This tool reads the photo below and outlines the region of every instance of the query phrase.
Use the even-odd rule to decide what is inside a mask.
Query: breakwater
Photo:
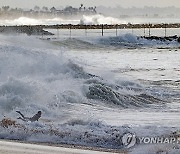
[[[28,35],[54,35],[54,34],[45,30],[46,29],[70,29],[68,30],[77,29],[82,29],[86,30],[91,29],[97,29],[101,30],[102,36],[104,35],[104,30],[109,29],[115,29],[116,31],[116,36],[117,34],[118,29],[149,29],[149,31],[148,36],[141,36],[147,39],[164,40],[168,40],[170,41],[175,40],[179,42],[180,42],[180,37],[176,35],[174,36],[166,36],[166,29],[169,28],[180,28],[180,23],[174,23],[172,24],[125,24],[109,25],[105,24],[97,25],[79,25],[81,24],[75,25],[70,24],[54,25],[31,25],[13,26],[0,26],[0,33],[13,33],[11,32],[18,33],[25,33]],[[155,28],[153,29],[160,28],[164,28],[165,30],[165,37],[151,36],[151,29]]]

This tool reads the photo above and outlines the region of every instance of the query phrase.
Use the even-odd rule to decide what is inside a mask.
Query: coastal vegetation
[[[49,8],[45,6],[41,7],[37,6],[36,5],[33,9],[25,10],[21,8],[12,8],[9,6],[2,6],[0,9],[0,18],[5,18],[3,19],[12,18],[17,18],[22,16],[26,17],[39,18],[59,17],[79,16],[84,15],[93,15],[97,13],[96,8],[96,6],[92,7],[87,7],[82,4],[81,4],[79,8],[76,8],[72,6],[66,6],[65,8],[59,9],[54,6],[50,8]]]

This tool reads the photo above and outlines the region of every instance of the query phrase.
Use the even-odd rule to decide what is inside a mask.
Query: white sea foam
[[[102,15],[96,15],[88,16],[84,15],[80,21],[81,24],[89,25],[98,24],[118,24],[127,23],[127,22],[116,18],[110,17],[106,17]]]
[[[126,23],[126,21],[123,21],[116,18],[110,17],[106,17],[102,15],[95,15],[89,16],[83,15],[83,17],[75,20],[76,19],[71,19],[53,18],[47,19],[45,18],[39,19],[24,17],[20,17],[16,19],[1,19],[0,21],[0,25],[49,25],[66,24],[115,24]]]
[[[24,16],[14,19],[0,19],[0,25],[10,25],[8,26],[17,25],[49,25],[66,24],[91,24],[89,25],[96,24],[126,24],[130,23],[135,24],[152,23],[152,24],[167,23],[178,23],[180,19],[176,18],[139,18],[135,17],[123,18],[115,18],[110,16],[106,16],[99,14],[95,15],[83,15],[82,17],[78,17],[75,19],[72,18],[66,19],[60,17],[48,18],[38,18],[22,17]]]
[[[170,48],[168,49],[178,48],[180,47],[180,43],[175,39],[170,41],[168,40],[161,40],[149,39],[149,40],[144,38],[130,33],[125,33],[127,34],[122,34],[118,36],[108,36],[98,37],[100,36],[92,37],[87,37],[85,40],[85,38],[81,36],[73,38],[61,39],[56,39],[52,42],[55,42],[60,45],[66,48],[73,49],[77,49],[82,50],[87,49],[85,50],[98,49],[96,50],[102,49],[106,50],[111,49],[132,48],[132,49],[145,48]]]
[[[132,65],[142,76],[141,66],[150,70],[146,72],[153,72],[156,79],[157,77],[153,69],[158,69],[160,64],[164,61],[153,63],[146,63],[148,60],[152,62],[153,57],[158,53],[163,59],[169,60],[167,69],[178,68],[178,63],[173,63],[169,66],[172,59],[175,62],[174,56],[177,57],[178,53],[164,54],[158,52],[150,54],[149,49],[142,52],[126,50],[114,51],[115,50],[105,51],[96,49],[97,51],[78,50],[75,48],[70,50],[67,44],[66,51],[51,42],[40,40],[34,37],[28,37],[23,35],[9,36],[0,35],[0,52],[0,119],[6,117],[16,121],[21,124],[22,128],[12,127],[8,128],[0,127],[0,138],[11,139],[17,139],[30,141],[76,144],[109,148],[123,148],[120,138],[125,132],[130,131],[135,132],[139,135],[164,135],[179,128],[178,121],[179,114],[177,104],[176,108],[169,107],[165,101],[171,101],[179,97],[179,91],[175,91],[171,88],[155,87],[148,82],[146,86],[135,79],[123,77],[123,73],[117,72],[122,70],[118,67],[125,66],[124,71],[129,71],[135,76],[137,75],[135,70],[131,70]],[[19,110],[27,116],[31,116],[39,110],[42,110],[42,117],[39,122],[31,123],[26,123],[22,121],[17,121],[18,115],[15,110]],[[115,39],[137,44],[138,39],[134,36],[128,35]],[[108,37],[103,39],[108,41],[113,39]],[[65,41],[73,41],[71,38]],[[122,76],[116,79],[116,75]],[[138,61],[141,56],[142,62]],[[111,71],[115,69],[117,73]],[[85,37],[84,41],[87,46]],[[128,63],[130,67],[126,67]],[[79,42],[75,40],[76,44]]]
[[[148,47],[159,48],[178,48],[180,45],[180,43],[175,40],[175,39],[171,41],[167,40],[157,40],[153,39],[147,40],[149,39],[142,38],[129,33],[130,34],[126,34],[115,37],[106,37],[98,39],[97,42],[106,46],[119,47],[119,48],[123,47],[132,48]]]
[[[0,25],[5,25],[9,26],[18,25],[50,25],[65,24],[78,24],[79,22],[79,20],[67,20],[60,18],[56,18],[44,19],[46,18],[39,19],[24,17],[20,17],[16,19],[1,19],[0,21]]]

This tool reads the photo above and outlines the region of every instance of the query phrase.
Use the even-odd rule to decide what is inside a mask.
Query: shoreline
[[[43,143],[37,142],[28,142],[17,140],[12,140],[0,139],[0,143],[1,149],[0,147],[0,152],[1,154],[2,150],[6,150],[6,148],[3,149],[2,146],[3,143],[3,146],[7,146],[7,150],[9,145],[13,146],[9,149],[15,148],[14,149],[21,147],[25,148],[26,151],[27,149],[27,145],[29,148],[41,150],[45,148],[46,147],[48,149],[58,148],[61,152],[76,153],[82,153],[87,154],[85,153],[90,153],[94,152],[98,154],[99,152],[101,154],[106,153],[104,154],[112,153],[127,154],[128,152],[129,151],[113,149],[109,149],[93,147],[89,147],[77,145],[61,144],[48,143],[42,142]],[[12,152],[14,152],[13,150]]]

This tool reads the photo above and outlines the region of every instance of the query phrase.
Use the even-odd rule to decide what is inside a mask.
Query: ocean
[[[0,34],[0,119],[9,118],[17,123],[7,128],[0,125],[0,139],[7,139],[20,140],[30,142],[42,142],[68,144],[111,149],[126,150],[130,153],[155,153],[159,151],[163,151],[173,153],[180,153],[179,144],[165,142],[156,144],[144,142],[141,144],[138,138],[145,137],[177,137],[180,127],[179,123],[180,119],[180,82],[179,78],[180,74],[180,43],[173,41],[148,40],[138,37],[144,35],[143,29],[136,29],[132,30],[118,30],[118,35],[116,36],[115,30],[106,30],[102,38],[100,30],[71,30],[47,30],[54,33],[54,36],[27,36],[24,34]],[[39,121],[32,123],[19,120],[16,111],[20,111],[29,117],[33,116],[38,110],[42,111],[42,116]],[[125,145],[123,135],[128,134],[135,134],[137,143],[130,147],[132,141],[127,140]],[[164,29],[151,29],[151,35],[164,36]],[[179,29],[167,29],[167,36],[180,35]],[[148,36],[148,29],[144,34]]]

